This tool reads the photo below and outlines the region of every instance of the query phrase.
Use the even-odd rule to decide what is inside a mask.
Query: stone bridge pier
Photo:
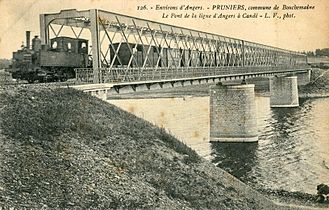
[[[306,84],[310,83],[311,77],[311,70],[307,70],[307,72],[303,73],[296,73],[295,77],[296,76],[297,76],[298,86],[308,85]]]
[[[257,119],[256,106],[254,88],[254,84],[241,84],[237,85],[215,85],[210,88],[210,142],[258,142]]]
[[[307,71],[302,73],[298,73],[292,76],[275,76],[270,78],[270,95],[271,93],[270,102],[270,106],[274,108],[285,107],[295,107],[299,106],[298,93],[298,86],[306,85],[310,82],[311,74],[311,70],[307,70]]]
[[[297,76],[290,76],[284,77],[286,76],[279,77],[275,76],[275,77],[270,78],[270,106],[274,108],[281,107],[279,108],[286,107],[297,107],[299,106],[298,93],[298,87]]]
[[[254,85],[252,84],[224,85],[218,83],[217,85],[210,87],[210,142],[258,142],[257,114],[255,98]],[[310,69],[307,72],[298,74],[291,76],[284,75],[274,76],[270,78],[269,87],[270,85],[270,107],[276,108],[299,107],[298,92],[298,85],[307,85],[310,81]]]

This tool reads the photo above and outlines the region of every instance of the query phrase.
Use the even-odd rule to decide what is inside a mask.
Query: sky
[[[68,9],[75,9],[79,10],[88,9],[99,9],[155,21],[189,28],[255,42],[291,50],[296,51],[313,51],[319,48],[329,48],[329,1],[325,0],[297,0],[293,1],[283,0],[244,0],[225,0],[217,1],[195,0],[128,0],[39,0],[0,0],[0,9],[1,13],[0,22],[0,58],[12,58],[12,52],[18,50],[25,39],[25,31],[31,30],[32,36],[40,34],[39,23],[39,14],[57,13],[61,10]],[[206,19],[198,18],[163,18],[163,13],[171,15],[172,11],[167,11],[151,9],[150,7],[156,8],[156,5],[163,6],[179,6],[183,5],[198,6],[202,6],[204,10],[200,11],[183,11],[191,15],[192,12],[199,16],[201,13],[211,15],[216,13],[231,14],[244,13],[252,15],[257,11],[248,10],[242,11],[212,10],[213,6],[220,5],[244,5],[245,9],[251,6],[271,6],[278,5],[280,10],[258,11],[258,13],[258,18],[235,18],[231,19],[215,18]],[[287,13],[294,13],[294,17],[284,19],[272,18],[267,19],[259,17],[266,12],[272,17],[275,11],[281,16]],[[309,10],[282,10],[283,5],[294,6],[294,5],[313,6],[316,8]],[[147,4],[148,10],[138,10],[136,6],[142,6]],[[175,13],[181,13],[181,11],[175,11]]]

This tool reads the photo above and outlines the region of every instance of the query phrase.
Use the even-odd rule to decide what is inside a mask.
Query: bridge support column
[[[241,85],[215,85],[210,88],[210,141],[227,142],[254,142],[258,141],[257,123],[256,114],[256,106],[254,88],[254,84],[245,84]]]
[[[100,78],[101,58],[101,54],[100,37],[99,39],[100,34],[99,29],[98,10],[94,9],[93,9],[91,10],[90,11],[90,20],[91,24],[90,28],[92,43],[92,47],[93,67],[93,83],[101,83]]]
[[[297,76],[291,76],[287,77],[274,77],[270,78],[270,94],[271,92],[270,101],[270,106],[273,107],[297,107],[299,106],[298,93]]]
[[[307,85],[309,82],[310,84],[311,74],[311,70],[307,70],[307,72],[303,73],[296,74],[298,83],[298,86]]]

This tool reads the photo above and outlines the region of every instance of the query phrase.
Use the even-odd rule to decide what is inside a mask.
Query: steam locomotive
[[[90,66],[90,62],[88,56],[88,40],[61,36],[62,37],[56,37],[50,40],[50,45],[42,45],[40,39],[36,35],[32,40],[32,46],[30,46],[30,31],[26,31],[26,46],[22,46],[22,49],[15,52],[13,52],[13,56],[11,69],[12,77],[15,79],[19,79],[26,80],[30,83],[37,81],[41,82],[62,81],[75,77],[74,68],[81,68]]]

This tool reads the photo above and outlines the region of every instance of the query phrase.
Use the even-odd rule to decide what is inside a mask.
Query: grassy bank
[[[313,97],[329,97],[329,70],[319,69],[315,68],[317,69],[312,69],[311,80],[312,81],[308,84],[299,88],[300,97],[308,98]]]
[[[211,209],[286,209],[275,204],[222,170],[203,160],[192,150],[170,135],[149,123],[98,99],[72,89],[63,89],[51,87],[22,85],[8,88],[2,88],[0,95],[0,161],[0,206],[24,208],[67,209],[147,208],[176,209],[202,208]]]

